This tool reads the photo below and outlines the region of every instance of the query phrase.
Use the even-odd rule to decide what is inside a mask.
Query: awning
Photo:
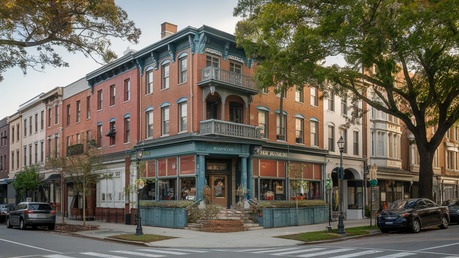
[[[3,184],[7,184],[12,180],[10,179],[0,179],[0,185]]]
[[[42,181],[60,181],[61,179],[61,175],[59,174],[52,174],[49,176],[44,180]]]

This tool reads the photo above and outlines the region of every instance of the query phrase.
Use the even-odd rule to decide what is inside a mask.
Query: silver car
[[[20,229],[24,230],[28,226],[32,226],[34,229],[38,226],[47,226],[49,230],[54,230],[55,226],[55,212],[52,208],[50,204],[42,202],[21,202],[16,206],[14,210],[9,212],[6,223],[8,228],[12,228],[14,226],[19,226]]]

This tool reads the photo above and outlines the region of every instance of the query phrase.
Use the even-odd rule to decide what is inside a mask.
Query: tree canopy
[[[59,55],[55,48],[60,47],[71,53],[81,52],[95,60],[100,56],[105,63],[117,57],[110,49],[110,38],[117,37],[136,43],[141,33],[140,29],[136,28],[134,22],[129,20],[126,12],[114,4],[114,0],[4,0],[0,2],[0,81],[3,72],[13,67],[20,67],[25,73],[27,68],[43,69],[45,65],[60,66],[68,66],[67,62]]]
[[[39,173],[40,168],[37,166],[28,166],[30,167],[26,167],[21,171],[15,174],[15,178],[13,182],[11,183],[14,188],[21,196],[22,197],[29,197],[31,196],[27,196],[32,193],[32,191],[37,189],[42,185],[41,176]]]
[[[300,86],[307,85],[319,87],[325,92],[332,91],[349,94],[364,101],[372,107],[399,118],[414,136],[420,154],[419,196],[432,198],[433,156],[447,130],[459,120],[458,51],[458,6],[456,1],[419,0],[351,0],[333,1],[289,0],[240,0],[233,14],[243,18],[236,26],[236,39],[239,45],[244,48],[248,56],[257,60],[258,64],[255,77],[264,88],[274,85],[272,80],[283,81],[287,75],[289,86]],[[345,66],[329,65],[323,61],[330,56],[343,56],[346,62]],[[437,125],[437,129],[431,138],[427,133],[427,127]]]

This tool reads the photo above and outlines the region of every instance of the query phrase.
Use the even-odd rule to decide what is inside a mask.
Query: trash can
[[[125,214],[125,224],[127,225],[131,225],[131,214]]]

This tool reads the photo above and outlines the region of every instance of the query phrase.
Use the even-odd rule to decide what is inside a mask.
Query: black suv
[[[54,230],[55,226],[55,212],[49,203],[39,202],[21,202],[16,206],[14,210],[9,212],[7,216],[7,227],[11,228],[14,226],[19,226],[22,230],[31,225],[34,229],[38,226],[47,226],[49,230]]]

